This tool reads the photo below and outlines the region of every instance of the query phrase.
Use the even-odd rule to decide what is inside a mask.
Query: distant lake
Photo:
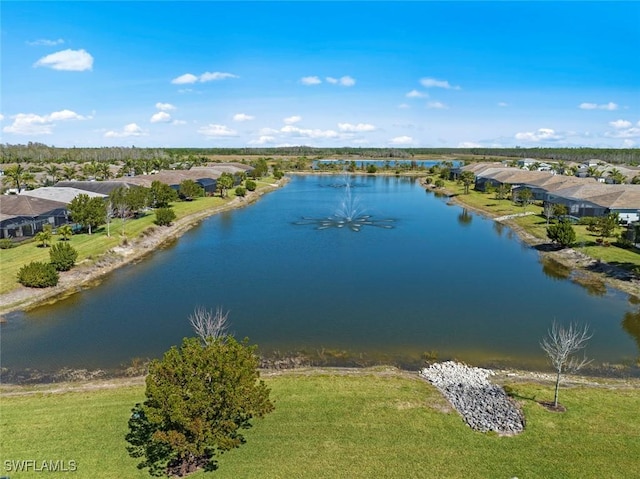
[[[113,272],[97,287],[51,305],[11,315],[2,328],[2,367],[11,369],[114,368],[131,363],[132,358],[154,358],[192,333],[187,319],[196,306],[230,310],[231,329],[238,338],[248,337],[265,355],[301,353],[327,364],[358,364],[389,363],[417,368],[423,355],[458,359],[478,365],[544,368],[547,362],[538,344],[553,321],[588,323],[594,334],[586,353],[598,363],[633,365],[640,354],[640,305],[630,303],[628,295],[607,288],[594,292],[563,278],[541,264],[538,253],[521,242],[510,229],[428,193],[412,178],[318,176],[294,176],[284,188],[269,194],[251,206],[210,217],[181,238],[142,261]],[[340,222],[342,213],[355,210],[355,222]]]

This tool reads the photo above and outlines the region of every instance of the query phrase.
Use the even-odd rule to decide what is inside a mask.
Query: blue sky
[[[242,2],[94,2],[1,2],[1,51],[0,120],[2,143],[39,142],[56,146],[224,147],[294,145],[384,147],[550,147],[555,146],[640,147],[640,2]]]

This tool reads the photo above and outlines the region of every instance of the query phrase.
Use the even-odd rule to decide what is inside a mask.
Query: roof
[[[595,182],[595,183],[579,185],[557,190],[553,194],[559,197],[571,199],[585,200],[591,202],[600,206],[615,210],[620,209],[640,210],[640,185],[612,185]]]
[[[91,197],[106,197],[106,194],[98,193],[93,192],[70,187],[43,187],[21,192],[22,195],[62,202],[63,203],[68,204],[80,194],[85,194]]]
[[[67,187],[76,188],[84,191],[85,192],[92,192],[104,195],[109,195],[114,190],[124,185],[127,187],[131,186],[130,178],[119,178],[119,179],[108,181],[60,181],[54,185],[55,188],[62,187]]]
[[[62,202],[22,195],[0,195],[0,220],[4,220],[9,218],[21,216],[34,217],[40,216],[58,209],[66,209],[66,204]]]

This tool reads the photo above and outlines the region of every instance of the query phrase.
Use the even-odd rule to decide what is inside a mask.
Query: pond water
[[[304,354],[327,364],[393,363],[409,367],[419,366],[423,356],[458,359],[476,364],[542,368],[547,363],[538,344],[553,321],[588,323],[594,334],[586,353],[598,363],[633,365],[640,353],[640,311],[627,295],[604,288],[586,288],[564,278],[562,271],[540,263],[538,252],[521,243],[511,230],[424,191],[414,179],[390,177],[294,176],[287,186],[262,198],[257,204],[208,218],[174,243],[139,262],[112,273],[98,287],[26,313],[13,313],[2,327],[2,367],[11,369],[114,368],[129,364],[133,358],[154,358],[192,333],[187,318],[197,306],[228,309],[232,332],[239,338],[248,337],[266,355]]]

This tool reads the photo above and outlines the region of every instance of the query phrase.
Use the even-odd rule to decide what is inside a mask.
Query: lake
[[[313,175],[292,177],[289,183],[251,206],[210,217],[175,242],[139,262],[110,274],[100,286],[32,311],[13,313],[2,327],[2,367],[11,369],[118,368],[137,358],[154,358],[192,333],[188,320],[195,307],[228,309],[231,331],[239,338],[247,337],[267,356],[302,354],[321,364],[365,364],[388,363],[417,368],[424,357],[453,358],[478,365],[544,368],[547,362],[538,344],[554,321],[587,323],[594,334],[586,352],[598,364],[633,365],[640,354],[640,307],[625,294],[611,289],[590,290],[560,276],[541,264],[538,252],[522,243],[510,229],[428,193],[413,178]],[[344,220],[348,212],[354,213],[352,220]]]

